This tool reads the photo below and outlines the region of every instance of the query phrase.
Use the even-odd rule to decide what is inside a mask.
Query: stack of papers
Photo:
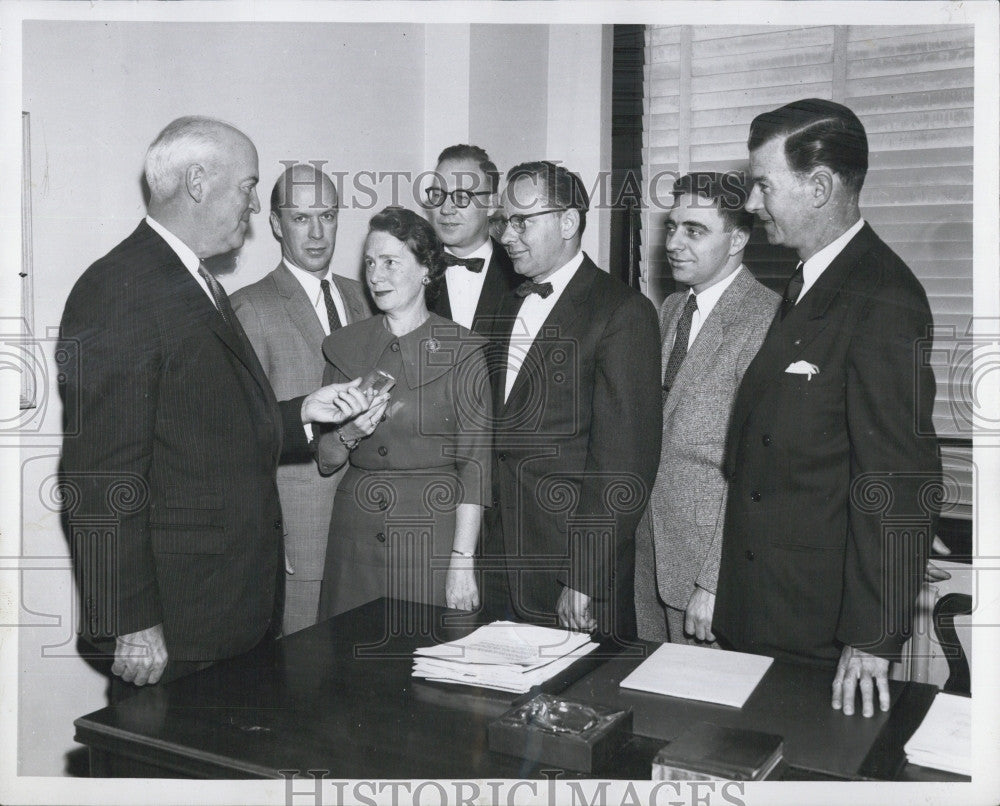
[[[587,634],[505,621],[497,621],[479,628],[466,637],[451,642],[415,649],[413,676],[435,681],[491,688],[514,693],[524,693],[557,675],[578,659],[592,652],[597,646]]]
[[[963,775],[971,776],[971,698],[939,692],[918,729],[905,745],[905,753],[910,763]]]
[[[734,707],[742,707],[762,678],[774,660],[769,657],[684,644],[665,643],[652,654],[620,683],[621,687],[670,696],[721,704]]]

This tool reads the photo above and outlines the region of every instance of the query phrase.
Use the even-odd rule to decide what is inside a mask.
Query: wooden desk
[[[442,609],[379,600],[258,650],[165,685],[145,688],[128,700],[76,720],[76,740],[90,747],[92,775],[102,777],[280,778],[320,770],[327,778],[405,779],[538,778],[552,766],[491,752],[486,744],[487,725],[516,699],[513,695],[424,682],[410,677],[413,648],[459,637],[477,626],[475,619]],[[923,717],[936,689],[922,684],[893,684],[894,710],[867,720],[830,711],[828,674],[776,663],[742,710],[618,690],[617,682],[641,661],[641,651],[632,655],[582,660],[549,689],[596,702],[633,705],[636,733],[611,764],[590,777],[568,771],[565,777],[649,779],[652,754],[689,719],[712,719],[783,734],[789,779],[811,780],[908,777],[901,764],[902,746]],[[938,780],[962,780],[929,771]]]

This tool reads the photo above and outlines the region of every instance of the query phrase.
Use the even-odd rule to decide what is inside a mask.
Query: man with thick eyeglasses
[[[486,512],[485,566],[492,560],[505,566],[504,586],[494,590],[484,583],[484,599],[493,613],[626,639],[635,636],[633,589],[635,529],[655,476],[660,449],[661,405],[659,386],[660,344],[656,312],[648,299],[596,267],[580,248],[590,200],[577,175],[548,161],[521,164],[510,171],[494,231],[524,282],[503,299],[497,313],[490,365],[494,394],[495,440],[493,459],[494,507]]]
[[[499,173],[485,150],[475,145],[459,144],[447,148],[441,153],[430,186],[424,191],[429,219],[445,248],[449,266],[437,297],[429,303],[431,310],[479,333],[484,333],[501,297],[516,284],[516,275],[505,252],[489,235],[489,215],[496,205]]]

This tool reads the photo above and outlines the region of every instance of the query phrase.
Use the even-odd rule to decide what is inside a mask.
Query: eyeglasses
[[[430,187],[425,190],[425,194],[429,205],[433,207],[439,207],[443,205],[446,199],[450,198],[455,206],[459,208],[467,208],[476,196],[487,196],[493,193],[490,191],[473,191],[462,189],[457,189],[449,192],[437,187]]]
[[[491,234],[498,239],[503,235],[509,225],[517,235],[524,234],[526,227],[526,220],[535,217],[552,213],[557,213],[564,212],[569,208],[562,207],[528,214],[517,214],[513,215],[508,218],[499,215],[492,218],[490,224]]]

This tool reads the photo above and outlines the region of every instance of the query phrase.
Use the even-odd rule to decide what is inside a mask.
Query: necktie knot
[[[538,294],[542,299],[546,298],[553,293],[553,287],[551,282],[537,283],[527,280],[516,287],[515,291],[519,296],[523,298],[533,293]]]
[[[484,258],[464,258],[458,257],[445,251],[444,256],[445,265],[449,267],[454,266],[461,266],[474,273],[479,273],[483,270],[485,263]]]

